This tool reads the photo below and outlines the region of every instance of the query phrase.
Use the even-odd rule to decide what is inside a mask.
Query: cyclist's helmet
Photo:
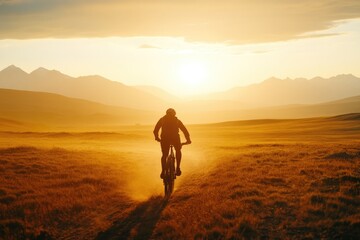
[[[166,114],[168,115],[175,116],[176,115],[176,111],[172,108],[168,108],[170,109],[167,109]]]

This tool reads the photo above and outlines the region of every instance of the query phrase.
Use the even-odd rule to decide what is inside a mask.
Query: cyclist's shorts
[[[180,137],[178,134],[177,136],[176,136],[169,138],[165,138],[163,137],[161,141],[161,147],[164,151],[165,150],[169,149],[170,145],[172,145],[174,146],[176,150],[180,150],[182,146],[181,144]]]

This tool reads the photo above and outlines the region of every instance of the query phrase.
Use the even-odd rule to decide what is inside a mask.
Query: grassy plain
[[[152,126],[113,127],[107,131],[19,132],[15,130],[1,131],[0,137],[0,239],[50,238],[57,239],[264,239],[342,238],[350,239],[360,235],[360,114],[353,114],[339,117],[287,120],[262,120],[231,122],[205,125],[192,125],[188,127],[194,143],[183,148],[183,175],[176,180],[176,188],[169,200],[162,197],[162,183],[159,178],[160,166],[159,160],[160,152],[159,145],[152,139]]]

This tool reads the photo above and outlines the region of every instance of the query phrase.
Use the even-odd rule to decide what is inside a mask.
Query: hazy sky
[[[301,1],[281,0],[229,0],[225,1],[205,0],[184,0],[180,1],[156,0],[124,0],[120,1],[110,0],[97,1],[91,0],[0,0],[0,69],[13,64],[29,72],[40,66],[50,69],[55,69],[72,76],[97,74],[131,85],[155,85],[180,95],[227,89],[236,86],[242,86],[261,81],[272,76],[281,77],[305,77],[309,78],[317,76],[329,77],[337,74],[348,73],[360,76],[360,1],[305,0]]]

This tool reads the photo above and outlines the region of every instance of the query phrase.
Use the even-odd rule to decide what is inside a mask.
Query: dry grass
[[[159,178],[159,145],[153,141],[151,133],[152,127],[131,127],[114,129],[110,132],[1,132],[0,143],[4,148],[0,149],[0,239],[19,239],[40,236],[58,239],[140,239],[253,239],[354,238],[360,234],[360,138],[359,120],[343,118],[334,118],[294,120],[264,120],[191,126],[190,130],[194,143],[184,148],[183,175],[177,179],[175,192],[168,201],[161,197],[162,184]],[[25,144],[32,147],[20,147]]]
[[[115,157],[109,154],[93,152],[78,152],[55,148],[51,149],[42,149],[31,147],[17,147],[0,149],[1,162],[0,175],[1,182],[0,193],[0,235],[19,240],[25,236],[39,235],[41,231],[45,231],[50,235],[67,239],[78,235],[88,239],[101,229],[107,226],[106,221],[109,214],[116,210],[126,209],[133,203],[119,186],[124,186],[127,173],[109,161]],[[109,207],[108,202],[114,204]]]
[[[153,237],[157,239],[275,239],[302,239],[306,238],[317,239],[335,239],[340,238],[355,239],[360,233],[360,144],[348,145],[323,144],[319,145],[305,144],[260,144],[227,149],[233,156],[214,165],[210,171],[201,175],[193,173],[178,189],[172,198],[157,224]]]
[[[109,227],[113,221],[132,209],[141,201],[153,194],[161,194],[161,189],[158,180],[159,165],[156,153],[158,149],[149,149],[145,146],[147,142],[142,140],[143,130],[136,134],[129,128],[127,134],[108,132],[86,132],[82,133],[54,132],[39,133],[23,132],[2,132],[0,140],[6,147],[0,149],[0,239],[22,239],[40,236],[51,236],[55,239],[93,239],[98,232]],[[143,156],[151,156],[152,160],[148,160]],[[31,146],[20,146],[21,142],[26,144]],[[157,169],[151,172],[147,169]]]

